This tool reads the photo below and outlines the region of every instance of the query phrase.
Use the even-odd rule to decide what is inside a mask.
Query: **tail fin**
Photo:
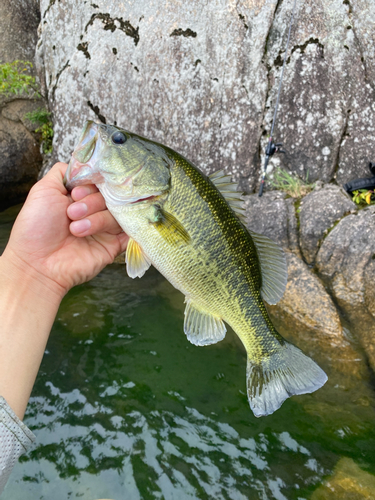
[[[253,412],[256,417],[265,416],[271,414],[277,410],[288,397],[301,394],[312,393],[324,385],[328,378],[324,371],[310,358],[305,355],[295,346],[287,342],[284,343],[278,351],[264,358],[259,362],[254,362],[248,358],[247,367],[247,390],[249,403]]]

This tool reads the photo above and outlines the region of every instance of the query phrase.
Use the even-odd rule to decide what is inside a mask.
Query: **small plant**
[[[34,98],[41,97],[35,77],[27,73],[33,68],[32,63],[28,61],[16,60],[15,62],[0,64],[0,95],[7,97],[14,95],[27,95]],[[32,112],[26,114],[25,118],[39,127],[34,131],[41,134],[41,149],[44,154],[50,154],[52,151],[53,130],[51,118],[51,114],[46,108],[41,108]]]
[[[314,188],[314,184],[308,182],[308,171],[304,181],[295,174],[291,174],[284,170],[278,167],[273,170],[272,178],[268,177],[268,181],[272,187],[281,190],[285,192],[294,198],[299,198],[303,196],[309,192]]]
[[[26,61],[16,60],[15,62],[0,64],[0,94],[7,97],[14,95],[27,94],[31,96],[40,97],[40,95],[35,77],[27,73],[33,66],[31,62]]]
[[[359,189],[352,192],[353,199],[354,202],[358,205],[366,203],[366,204],[370,205],[375,203],[375,190]]]
[[[51,113],[43,107],[39,109],[34,111],[26,114],[25,117],[32,123],[40,126],[34,131],[41,134],[42,140],[41,144],[42,150],[44,154],[50,154],[52,151],[53,128],[51,118]]]

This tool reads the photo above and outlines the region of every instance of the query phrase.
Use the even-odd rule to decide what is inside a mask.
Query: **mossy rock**
[[[351,459],[345,457],[338,462],[335,468],[333,475],[311,495],[311,500],[365,500],[375,499],[375,476],[363,470]]]

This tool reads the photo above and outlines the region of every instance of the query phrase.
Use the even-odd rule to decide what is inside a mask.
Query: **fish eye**
[[[123,144],[126,142],[127,138],[122,132],[116,131],[111,137],[113,143],[116,144]]]

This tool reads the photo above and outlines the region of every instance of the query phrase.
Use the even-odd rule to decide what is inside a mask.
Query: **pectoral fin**
[[[188,299],[185,311],[184,331],[189,341],[193,344],[199,346],[203,346],[216,343],[224,339],[226,333],[226,329],[225,325],[221,319],[205,311]]]
[[[167,212],[160,208],[158,208],[157,215],[157,220],[153,224],[162,237],[169,243],[172,245],[186,244],[191,240],[189,235],[181,223],[171,214]]]
[[[147,270],[151,265],[150,261],[144,253],[142,249],[138,243],[130,237],[127,247],[126,252],[126,256],[125,260],[127,267],[127,272],[130,278],[142,277]]]

